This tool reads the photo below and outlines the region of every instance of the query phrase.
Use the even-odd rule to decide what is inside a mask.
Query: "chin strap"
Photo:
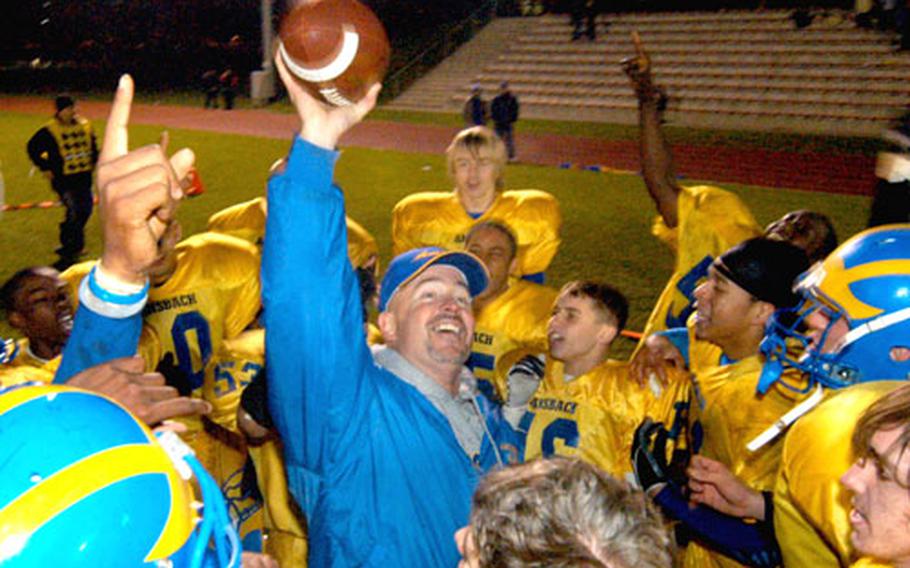
[[[773,424],[763,432],[747,444],[747,449],[751,452],[755,452],[774,439],[784,431],[797,420],[818,405],[824,397],[824,389],[821,384],[817,384],[815,390],[810,396],[781,417]]]

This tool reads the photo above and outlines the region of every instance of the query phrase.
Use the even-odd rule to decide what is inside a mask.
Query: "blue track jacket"
[[[285,172],[271,178],[268,188],[268,217],[262,265],[263,297],[270,410],[282,438],[290,490],[308,519],[310,567],[375,566],[455,567],[459,559],[452,533],[467,523],[472,493],[482,473],[498,462],[489,436],[485,436],[479,456],[468,456],[460,446],[446,418],[417,389],[375,364],[365,341],[358,284],[347,256],[344,197],[331,180],[338,153],[313,146],[297,137],[293,144]],[[520,456],[522,439],[482,395],[478,400],[490,432],[504,457]]]

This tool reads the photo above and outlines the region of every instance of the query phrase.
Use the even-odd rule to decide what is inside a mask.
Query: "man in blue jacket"
[[[387,345],[373,356],[365,342],[357,281],[347,257],[344,198],[332,181],[338,138],[373,107],[379,86],[353,107],[326,109],[290,78],[284,65],[275,61],[302,121],[301,133],[293,144],[285,171],[269,180],[269,212],[263,254],[263,295],[270,410],[282,438],[290,490],[308,519],[310,566],[455,566],[459,558],[452,534],[468,520],[472,491],[484,470],[517,459],[522,439],[487,400],[477,393],[471,374],[463,367],[471,347],[474,324],[470,301],[488,284],[484,267],[472,254],[420,248],[393,259],[381,286],[379,325]]]

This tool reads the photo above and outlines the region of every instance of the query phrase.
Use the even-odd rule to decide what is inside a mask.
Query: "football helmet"
[[[910,224],[884,226],[862,232],[845,242],[824,260],[802,275],[794,289],[802,297],[801,304],[790,310],[779,310],[771,317],[761,348],[767,359],[758,388],[762,393],[778,380],[785,367],[794,367],[802,371],[808,379],[808,389],[818,384],[833,389],[873,380],[910,378],[910,361],[894,360],[892,350],[899,347],[910,348]],[[828,320],[825,329],[810,338],[805,319],[819,310]],[[846,322],[846,334],[825,350],[831,331],[841,321]]]
[[[0,364],[5,364],[10,363],[19,355],[19,344],[15,341],[11,339],[6,339],[0,338]]]
[[[192,454],[191,450],[171,431],[156,435],[118,403],[98,394],[66,386],[31,383],[0,390],[0,515],[0,566],[148,566],[165,567],[240,566],[241,550],[218,486]],[[194,499],[193,477],[202,495],[202,504]]]

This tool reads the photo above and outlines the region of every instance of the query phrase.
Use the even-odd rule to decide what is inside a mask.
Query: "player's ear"
[[[768,302],[758,300],[754,302],[751,312],[753,315],[753,322],[757,325],[765,326],[767,322],[776,310],[775,306]]]
[[[10,326],[18,330],[24,330],[26,323],[25,317],[17,311],[10,311],[8,315],[7,319]]]
[[[518,276],[519,264],[519,259],[517,253],[516,254],[511,261],[509,265],[508,271],[510,275]]]
[[[596,337],[598,342],[608,347],[616,337],[618,333],[616,325],[609,323],[602,323]]]
[[[378,314],[377,323],[382,334],[384,342],[388,345],[392,345],[395,341],[397,334],[397,321],[394,315],[388,310]]]

